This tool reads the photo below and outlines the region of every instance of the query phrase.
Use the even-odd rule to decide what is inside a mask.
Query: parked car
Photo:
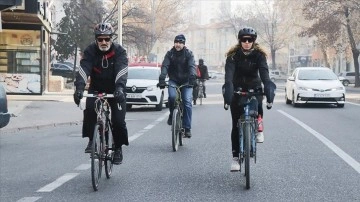
[[[340,80],[341,80],[344,86],[348,86],[350,84],[355,84],[355,72],[340,72],[338,75]]]
[[[68,79],[73,79],[74,76],[72,75],[74,74],[73,70],[73,66],[68,65],[70,64],[62,63],[54,63],[50,65],[52,66],[51,67],[50,72],[51,70],[52,75],[57,76],[61,76]]]
[[[301,104],[312,103],[335,104],[339,107],[344,107],[345,101],[345,88],[333,71],[331,69],[324,67],[299,67],[294,70],[292,74],[287,80],[285,88],[285,101],[287,105],[292,103],[295,107]]]
[[[155,105],[155,109],[158,111],[161,111],[163,107],[163,104],[168,105],[168,93],[167,89],[161,89],[157,87],[157,85],[161,71],[160,67],[146,66],[129,66],[128,71],[128,78],[126,86],[127,100],[127,109],[131,109],[133,105]]]
[[[270,79],[274,82],[279,81],[286,81],[287,77],[285,73],[278,70],[269,70],[269,75]]]
[[[10,114],[8,112],[7,98],[5,89],[3,85],[3,84],[0,83],[0,128],[2,128],[6,126],[9,123],[10,119]]]

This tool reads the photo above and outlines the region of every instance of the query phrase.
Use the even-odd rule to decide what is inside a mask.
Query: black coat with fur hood
[[[230,103],[234,89],[240,87],[245,90],[250,89],[262,88],[261,83],[265,84],[271,82],[266,58],[266,54],[256,42],[252,50],[246,54],[242,51],[240,44],[230,49],[226,55],[227,57],[225,67],[225,85],[224,85],[227,96],[224,94],[225,102]]]

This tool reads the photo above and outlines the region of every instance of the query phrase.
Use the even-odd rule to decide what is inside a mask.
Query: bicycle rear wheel
[[[106,149],[105,154],[106,154],[104,162],[105,168],[105,173],[108,180],[111,177],[113,165],[113,160],[114,154],[113,150],[115,146],[114,146],[112,130],[111,124],[108,121],[106,125],[105,136],[106,140],[105,141],[106,145]]]
[[[101,134],[103,133],[103,128],[102,124],[97,123],[95,127],[93,138],[93,142],[91,156],[91,167],[92,185],[94,190],[97,191],[98,189],[99,181],[101,177],[102,167],[103,163],[102,156],[102,151],[103,143]]]
[[[179,142],[179,134],[180,130],[179,125],[180,120],[179,117],[179,112],[177,108],[175,108],[173,112],[172,125],[172,145],[173,151],[177,151],[178,150]]]
[[[245,159],[245,167],[246,185],[246,189],[249,189],[250,187],[250,159],[251,143],[250,145],[251,137],[251,127],[249,123],[247,121],[244,125],[244,137],[245,145],[244,143]]]

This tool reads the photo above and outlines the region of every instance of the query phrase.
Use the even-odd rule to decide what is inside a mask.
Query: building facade
[[[49,1],[43,0],[16,0],[13,5],[4,8],[0,1],[1,26],[0,33],[0,82],[6,89],[7,94],[43,94],[47,89],[49,78],[49,57],[51,25],[51,18],[52,14],[49,8],[51,6]]]

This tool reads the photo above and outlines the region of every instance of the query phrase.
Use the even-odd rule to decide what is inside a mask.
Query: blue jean
[[[191,87],[183,87],[181,90],[181,94],[184,108],[183,117],[183,128],[187,129],[191,129],[192,111],[192,99],[193,88]],[[168,90],[169,98],[169,103],[170,115],[171,117],[174,109],[174,105],[176,96],[176,89],[173,87],[169,86]],[[179,86],[177,83],[172,80],[169,80],[169,85],[172,85]]]

